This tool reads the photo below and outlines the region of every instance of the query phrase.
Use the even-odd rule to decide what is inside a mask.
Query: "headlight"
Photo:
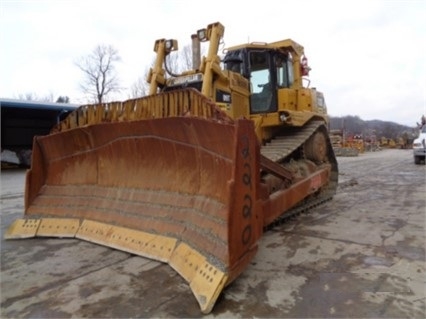
[[[200,42],[207,41],[208,39],[207,35],[207,31],[204,27],[204,29],[201,29],[197,31],[197,36]]]
[[[422,146],[422,144],[420,143],[413,143],[413,148],[421,148]]]
[[[165,42],[165,46],[166,52],[169,52],[174,51],[178,49],[177,40],[172,40],[172,39],[170,40],[166,40]]]

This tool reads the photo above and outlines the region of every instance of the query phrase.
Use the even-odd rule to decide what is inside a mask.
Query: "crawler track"
[[[306,125],[300,128],[292,127],[283,132],[261,148],[261,154],[266,157],[278,163],[287,163],[293,160],[308,159],[303,151],[303,147],[314,134],[319,131],[327,132],[327,129],[323,121],[312,121]],[[331,199],[336,192],[338,181],[337,161],[328,135],[326,132],[327,158],[327,162],[332,165],[331,178],[327,186],[319,191],[319,193],[310,196],[302,202],[288,211],[282,213],[282,215],[269,225],[265,226],[265,231],[281,224],[290,218],[307,211]]]

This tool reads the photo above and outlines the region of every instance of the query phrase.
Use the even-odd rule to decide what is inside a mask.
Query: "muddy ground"
[[[426,165],[414,165],[411,150],[383,150],[354,157],[339,157],[339,189],[333,200],[265,233],[259,244],[259,252],[246,271],[224,290],[212,312],[206,318],[252,317],[285,318],[426,318],[425,263]],[[48,239],[4,240],[3,235],[7,227],[13,220],[22,216],[23,206],[24,170],[4,170],[1,174],[1,318],[131,318],[154,317],[203,317],[197,303],[185,281],[167,265],[147,259],[75,239]]]

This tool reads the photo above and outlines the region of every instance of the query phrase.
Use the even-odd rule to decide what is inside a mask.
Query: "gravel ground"
[[[393,149],[361,154],[356,157],[339,157],[339,189],[333,200],[265,233],[259,244],[259,252],[246,271],[224,290],[213,311],[205,318],[244,318],[248,317],[289,318],[426,318],[425,263],[426,165],[414,165],[411,150],[397,150]],[[4,240],[3,235],[9,223],[23,215],[23,195],[25,172],[17,169],[1,171],[1,318],[91,318],[202,317],[198,305],[185,281],[167,265],[119,251],[75,239],[50,239]]]

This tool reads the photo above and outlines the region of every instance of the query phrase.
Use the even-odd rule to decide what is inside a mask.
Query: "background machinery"
[[[74,237],[166,262],[188,282],[204,314],[210,312],[223,289],[241,274],[255,255],[258,241],[266,229],[283,219],[330,199],[336,193],[338,169],[328,133],[328,119],[323,95],[315,89],[303,86],[303,77],[308,75],[310,69],[302,46],[289,39],[271,43],[251,43],[229,48],[221,61],[218,52],[225,29],[220,23],[212,23],[192,36],[195,52],[200,42],[209,41],[208,54],[201,59],[194,54],[195,68],[177,75],[168,70],[167,57],[178,48],[176,40],[159,39],[155,43],[156,61],[148,76],[150,91],[148,96],[121,102],[81,106],[53,128],[49,135],[34,138],[32,164],[26,175],[25,214],[8,228],[5,238],[54,237]]]
[[[415,138],[412,145],[413,150],[414,162],[416,164],[421,164],[421,163],[425,164],[426,160],[426,120],[425,116],[422,116],[420,125],[418,122],[419,135]]]

